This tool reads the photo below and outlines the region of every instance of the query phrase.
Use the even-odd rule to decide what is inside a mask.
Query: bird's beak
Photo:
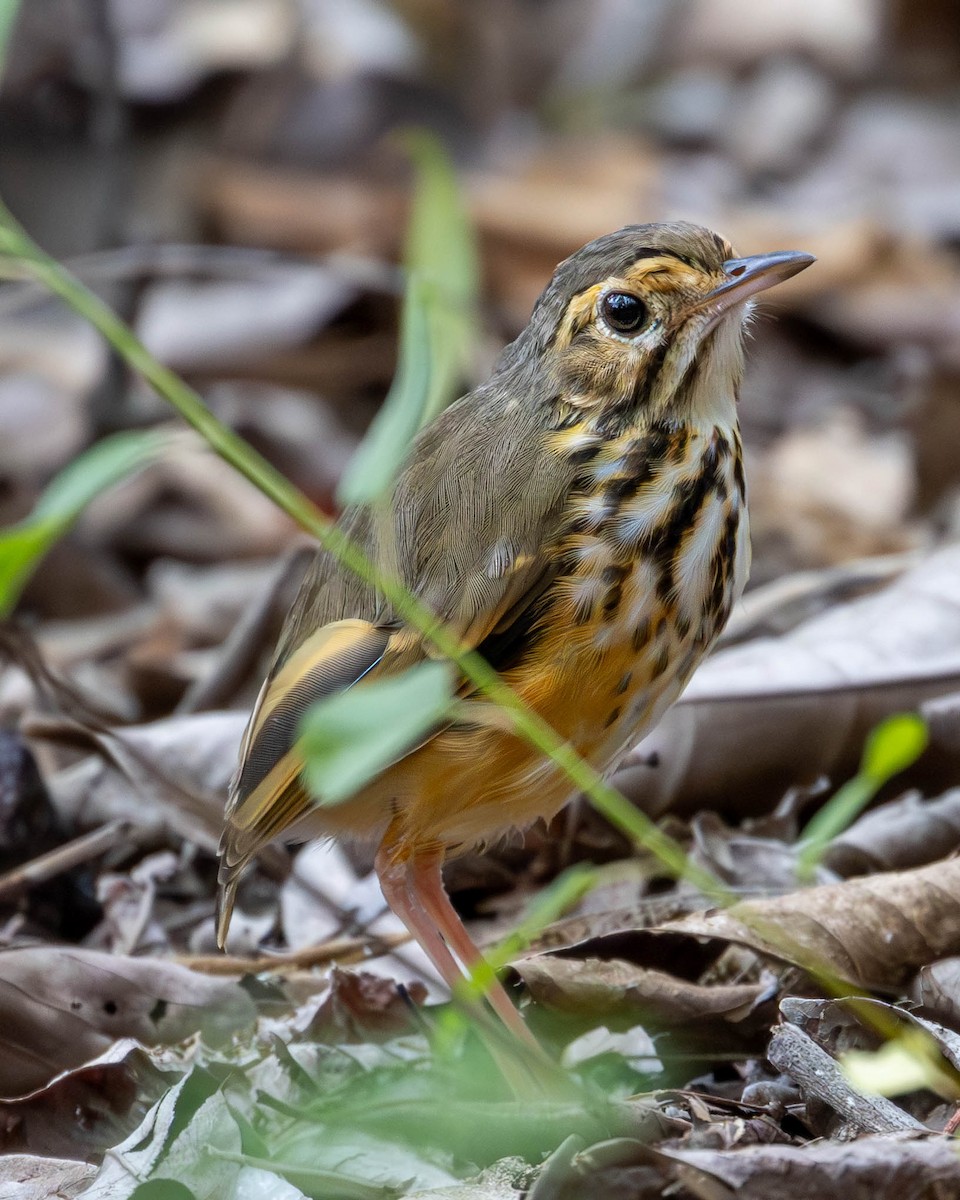
[[[807,253],[795,251],[786,251],[728,260],[723,263],[723,271],[727,279],[703,298],[702,307],[710,311],[713,318],[712,324],[726,312],[755,295],[792,277],[815,262],[815,257]]]

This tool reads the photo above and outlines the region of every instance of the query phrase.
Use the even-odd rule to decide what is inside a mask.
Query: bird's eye
[[[600,310],[603,319],[614,332],[626,335],[634,334],[640,330],[647,318],[647,308],[641,299],[631,293],[614,291],[606,294],[601,301]]]

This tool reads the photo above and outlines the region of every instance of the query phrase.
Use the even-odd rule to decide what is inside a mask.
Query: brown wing
[[[447,411],[417,439],[409,464],[400,475],[389,514],[354,512],[345,516],[344,527],[383,569],[394,573],[470,647],[481,647],[498,666],[520,638],[537,600],[557,569],[551,551],[569,477],[544,458],[541,429],[533,429],[525,440],[513,421],[513,455],[489,442],[505,432],[501,412],[477,421],[476,397],[466,398],[474,403],[469,430],[456,417],[465,400]],[[305,711],[318,700],[362,681],[398,672],[431,655],[419,632],[404,625],[374,592],[321,551],[307,575],[282,635],[276,663],[260,695],[242,744],[240,769],[231,790],[221,846],[220,878],[223,889],[218,935],[222,943],[239,873],[253,854],[303,815],[311,805],[300,778],[302,762],[296,751],[296,734]]]

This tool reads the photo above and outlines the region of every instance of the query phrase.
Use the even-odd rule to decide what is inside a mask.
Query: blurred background
[[[750,458],[757,584],[794,569],[913,549],[956,531],[960,421],[960,13],[947,0],[274,0],[28,0],[15,27],[0,104],[0,194],[45,248],[66,261],[128,319],[162,360],[194,381],[216,409],[313,495],[328,502],[333,481],[388,386],[394,366],[399,259],[409,203],[410,165],[389,132],[416,124],[439,133],[457,162],[480,243],[483,328],[472,374],[482,376],[499,346],[517,333],[556,262],[591,238],[625,223],[681,216],[719,229],[744,253],[798,247],[821,261],[766,303],[754,329],[742,415]],[[168,418],[162,406],[113,362],[90,329],[26,289],[10,287],[0,292],[0,522],[22,515],[49,474],[104,432]],[[274,553],[288,526],[235,481],[183,473],[84,522],[33,582],[23,603],[39,615],[63,617],[123,608],[142,594],[144,569],[160,558],[201,564]],[[70,591],[47,585],[69,559]]]

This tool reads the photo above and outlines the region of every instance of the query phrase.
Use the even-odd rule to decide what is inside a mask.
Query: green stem
[[[341,564],[379,591],[403,619],[415,628],[476,687],[510,716],[515,732],[554,762],[607,820],[658,858],[672,875],[685,878],[716,902],[730,903],[734,897],[710,873],[690,863],[682,847],[621,795],[501,679],[481,656],[466,649],[398,579],[378,569],[371,559],[332,521],[251,446],[212,415],[197,392],[161,364],[145,348],[130,328],[98,297],[35,244],[0,201],[0,254],[19,260],[30,274],[94,326],[133,370],[139,373],[220,455],[320,542]]]

